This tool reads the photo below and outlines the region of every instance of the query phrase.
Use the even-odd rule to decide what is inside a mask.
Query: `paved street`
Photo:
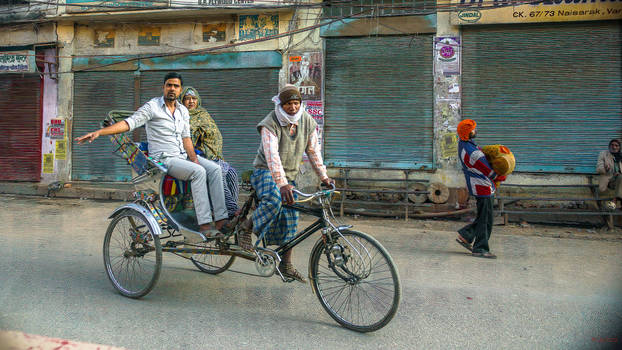
[[[135,300],[123,297],[114,290],[105,273],[102,260],[102,241],[108,223],[107,216],[122,203],[72,199],[53,199],[0,195],[0,222],[5,223],[0,238],[0,329],[132,349],[272,349],[583,349],[615,347],[622,343],[622,241],[612,234],[607,240],[582,238],[586,231],[563,227],[531,228],[529,234],[496,225],[491,242],[492,251],[500,256],[497,260],[471,258],[454,240],[453,230],[464,224],[459,222],[412,221],[351,218],[345,220],[357,229],[374,235],[391,253],[400,270],[403,296],[398,314],[388,326],[374,333],[360,334],[342,328],[325,313],[308,285],[282,283],[275,277],[267,279],[228,271],[218,276],[202,274],[189,262],[173,255],[165,255],[161,277],[154,290],[144,298]],[[316,238],[305,241],[294,253],[297,267],[306,272],[308,255]],[[238,259],[230,270],[254,273],[254,265]],[[575,238],[554,238],[561,235]]]

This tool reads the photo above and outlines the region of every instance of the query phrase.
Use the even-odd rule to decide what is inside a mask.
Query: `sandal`
[[[209,229],[199,232],[206,237],[208,239],[221,238],[225,236],[226,235],[222,232],[218,230],[214,229]]]
[[[478,252],[470,254],[474,257],[478,257],[482,258],[495,259],[497,258],[497,256],[489,252]]]
[[[456,242],[457,242],[467,250],[472,252],[473,249],[471,244],[468,242],[459,234],[457,239],[456,237]]]
[[[233,226],[230,220],[224,219],[226,220],[222,226],[219,230],[223,235],[227,235],[231,233],[232,233],[234,225]]]
[[[237,231],[237,237],[238,245],[243,249],[249,251],[253,251],[254,247],[252,243],[252,233],[249,231],[242,229]]]
[[[305,278],[299,273],[291,263],[283,263],[283,262],[279,264],[279,270],[283,276],[284,277],[296,280],[302,283],[306,283],[307,282]]]

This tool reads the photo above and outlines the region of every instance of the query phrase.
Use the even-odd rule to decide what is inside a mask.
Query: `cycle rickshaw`
[[[134,201],[119,207],[109,216],[111,220],[104,239],[103,254],[106,272],[113,285],[122,295],[132,298],[139,298],[149,293],[157,283],[162,266],[162,252],[174,253],[191,261],[200,271],[214,275],[226,271],[237,258],[254,261],[258,276],[269,277],[276,273],[285,282],[292,282],[279,272],[280,256],[319,230],[321,234],[311,251],[308,267],[308,277],[314,293],[330,316],[344,327],[360,332],[374,331],[387,325],[397,312],[401,294],[400,279],[396,266],[386,249],[370,235],[353,230],[351,225],[337,225],[330,203],[335,188],[309,194],[297,192],[304,202],[314,202],[316,206],[303,206],[298,203],[289,207],[318,218],[315,222],[297,233],[296,237],[287,243],[274,249],[267,248],[260,236],[252,249],[247,250],[238,245],[238,235],[242,229],[240,222],[251,213],[257,202],[257,198],[252,190],[239,215],[231,235],[223,238],[207,239],[199,233],[193,208],[186,206],[189,184],[166,176],[166,167],[144,153],[139,144],[132,142],[126,134],[111,135],[116,153],[128,161],[136,175],[131,181],[136,184],[147,181],[160,182],[155,190],[138,190],[133,194]],[[123,116],[112,111],[107,119],[107,123],[123,120]],[[194,244],[180,238],[193,235],[198,238]]]

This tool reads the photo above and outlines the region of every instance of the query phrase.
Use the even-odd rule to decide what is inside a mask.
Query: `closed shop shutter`
[[[594,173],[598,151],[606,149],[610,138],[619,138],[622,134],[622,37],[620,21],[494,26],[471,26],[463,28],[463,118],[473,118],[478,124],[478,144],[505,144],[515,153],[517,171],[543,172]]]
[[[433,85],[432,35],[415,36],[394,36],[351,38],[327,38],[325,53],[325,117],[324,148],[326,163],[332,166],[360,167],[409,168],[433,167]]]
[[[5,74],[0,76],[0,127],[2,134],[0,141],[0,180],[23,181],[39,181],[41,176],[41,132],[42,128],[41,121],[41,77],[37,74]]]
[[[202,99],[202,106],[207,109],[216,122],[223,137],[223,156],[240,174],[246,170],[253,169],[252,163],[256,155],[260,140],[256,126],[274,107],[271,99],[278,91],[278,69],[274,68],[248,69],[208,70],[186,70],[180,71],[185,86],[194,86],[199,92]],[[163,79],[167,72],[161,71],[147,71],[141,73],[141,103],[145,103],[151,98],[162,95]]]
[[[109,71],[107,72],[79,72],[74,75],[74,109],[73,138],[98,129],[101,123],[112,109],[134,110],[134,73],[129,71]],[[88,181],[128,181],[131,177],[131,170],[127,162],[113,154],[114,148],[108,136],[102,136],[90,144],[77,145],[74,141],[72,151],[72,179]]]

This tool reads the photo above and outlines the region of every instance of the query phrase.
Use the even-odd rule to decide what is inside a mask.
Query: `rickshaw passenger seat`
[[[137,145],[140,150],[146,154],[144,155],[148,155],[148,143],[143,141],[144,142],[138,142]]]

